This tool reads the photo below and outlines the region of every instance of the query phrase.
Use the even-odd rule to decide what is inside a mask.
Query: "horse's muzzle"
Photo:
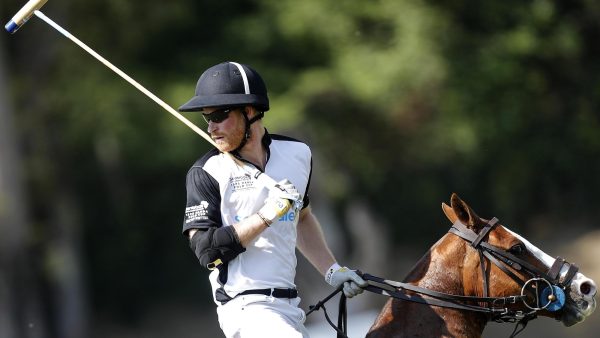
[[[595,297],[597,293],[597,287],[594,281],[586,277],[580,273],[578,273],[571,283],[571,285],[568,291],[567,301],[560,319],[565,326],[571,326],[583,321],[595,311],[596,307],[596,301]]]

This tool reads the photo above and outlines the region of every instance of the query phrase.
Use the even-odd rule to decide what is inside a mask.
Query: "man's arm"
[[[262,218],[256,214],[254,214],[249,217],[237,223],[232,225],[235,230],[236,234],[239,239],[240,243],[244,248],[257,236],[268,227],[268,226]],[[189,239],[193,238],[194,234],[196,233],[197,229],[190,229],[188,232]]]
[[[297,247],[300,251],[309,261],[325,278],[326,282],[335,287],[340,287],[343,283],[343,290],[346,297],[353,297],[363,292],[363,288],[367,286],[367,282],[362,279],[356,272],[347,268],[338,265],[326,242],[319,222],[312,212],[309,206],[301,211],[299,221],[297,227]]]
[[[287,180],[281,180],[273,190],[269,192],[269,196],[265,201],[265,205],[256,213],[239,222],[232,225],[236,237],[244,248],[269,226],[287,212],[293,203],[289,198],[294,199],[299,198],[296,188]],[[197,230],[192,228],[188,233],[189,238],[192,239]]]
[[[325,240],[320,223],[312,212],[310,206],[309,206],[301,210],[299,221],[297,225],[297,248],[320,273],[324,276],[327,271],[336,261]]]

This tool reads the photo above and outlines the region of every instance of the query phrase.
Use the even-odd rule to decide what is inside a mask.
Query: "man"
[[[187,174],[187,203],[183,230],[202,266],[212,270],[209,276],[221,328],[227,337],[309,337],[304,326],[305,314],[298,306],[300,299],[294,283],[296,263],[295,247],[301,252],[333,287],[343,286],[345,295],[352,297],[362,292],[366,282],[352,270],[338,265],[326,243],[319,222],[311,211],[308,194],[312,168],[311,151],[306,144],[284,136],[269,134],[262,124],[262,119],[269,106],[266,86],[258,73],[249,66],[233,62],[226,62],[214,66],[205,71],[198,80],[194,97],[178,109],[183,112],[201,111],[208,124],[208,132],[217,145],[194,164]],[[257,170],[277,181],[277,185],[266,186],[251,173]]]

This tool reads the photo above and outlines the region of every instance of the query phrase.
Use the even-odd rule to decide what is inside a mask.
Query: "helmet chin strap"
[[[251,119],[248,118],[248,115],[246,110],[241,111],[245,121],[245,131],[242,140],[239,145],[234,151],[234,152],[238,152],[239,151],[244,147],[251,135],[250,127],[252,123],[253,123],[259,120],[264,117],[264,112],[259,112]]]

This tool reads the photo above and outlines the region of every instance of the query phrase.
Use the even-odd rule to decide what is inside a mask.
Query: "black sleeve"
[[[188,230],[193,229],[206,230],[212,227],[221,227],[223,224],[221,216],[220,207],[221,199],[218,182],[200,166],[193,166],[189,171],[186,178],[187,199],[182,232],[185,235]]]
[[[218,182],[200,166],[194,166],[189,171],[186,178],[187,200],[183,228],[184,236],[190,228],[198,230],[189,241],[190,247],[194,252],[202,266],[209,268],[219,264],[228,262],[246,250],[241,244],[233,226],[223,226],[220,209],[221,197]]]
[[[221,264],[229,262],[238,255],[246,250],[241,244],[233,226],[225,226],[218,228],[212,227],[205,231],[200,230],[196,232],[190,241],[190,247],[195,253],[201,265],[209,269],[212,269]]]

